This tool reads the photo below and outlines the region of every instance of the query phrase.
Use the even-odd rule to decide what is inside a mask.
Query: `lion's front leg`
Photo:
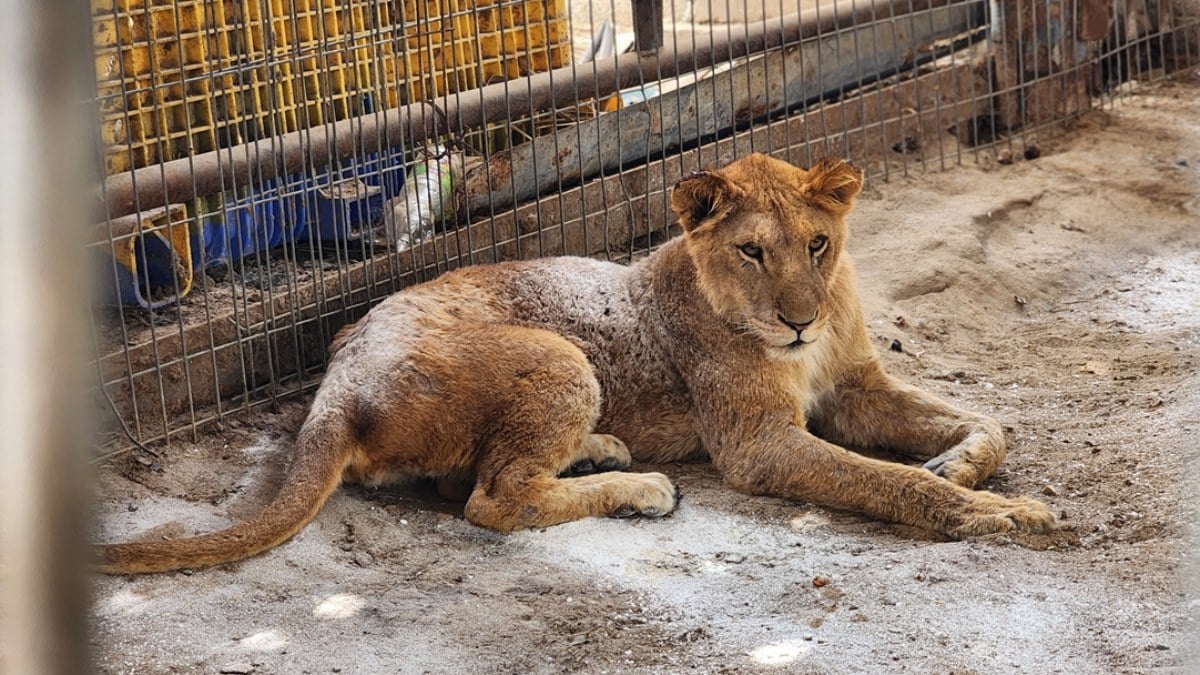
[[[889,520],[939,531],[957,538],[1012,531],[1044,532],[1054,528],[1055,517],[1042,503],[1026,497],[1008,498],[988,492],[974,491],[952,483],[919,468],[868,458],[814,437],[798,427],[791,426],[753,434],[754,441],[725,448],[713,456],[716,465],[731,486],[741,491],[809,501],[819,504],[864,513]]]
[[[822,436],[840,445],[893,450],[926,460],[924,468],[958,485],[970,488],[990,477],[1006,456],[1006,444],[1001,426],[993,419],[958,408],[931,394],[899,381],[876,368],[841,385],[812,412],[810,426]]]

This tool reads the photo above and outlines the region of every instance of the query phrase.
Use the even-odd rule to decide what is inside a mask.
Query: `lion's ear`
[[[706,222],[728,214],[744,194],[742,189],[727,179],[714,172],[702,171],[690,174],[679,181],[674,187],[671,194],[671,206],[684,230],[690,232]]]
[[[839,216],[844,215],[850,210],[853,200],[861,191],[864,181],[862,171],[849,162],[839,159],[827,158],[821,160],[810,169],[800,189],[803,196],[817,207]]]

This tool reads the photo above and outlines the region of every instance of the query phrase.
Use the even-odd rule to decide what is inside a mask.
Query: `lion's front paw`
[[[995,450],[995,444],[981,444],[971,447],[955,447],[925,462],[923,468],[957,485],[971,489],[991,475],[995,471],[1004,452]]]
[[[1045,505],[1036,500],[1023,497],[1009,499],[987,492],[973,493],[973,499],[965,508],[959,519],[946,531],[952,536],[959,538],[996,533],[1013,532],[1045,533],[1055,528],[1056,522],[1055,516]]]
[[[681,493],[666,476],[660,473],[646,473],[644,474],[629,474],[629,482],[626,486],[625,502],[620,505],[609,513],[610,517],[622,518],[638,515],[650,517],[662,517],[675,510],[681,498]]]

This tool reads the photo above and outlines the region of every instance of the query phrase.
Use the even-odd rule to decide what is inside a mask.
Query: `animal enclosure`
[[[89,250],[99,304],[91,310],[96,409],[101,421],[103,454],[200,434],[232,413],[278,404],[317,386],[331,335],[392,292],[462,265],[563,254],[632,261],[671,235],[668,189],[689,172],[759,150],[806,167],[825,154],[851,158],[874,180],[972,163],[1006,163],[1036,158],[1043,138],[1097,106],[1114,105],[1139,86],[1200,61],[1200,11],[1183,0],[1128,2],[1029,0],[763,2],[626,0],[92,0],[91,19],[96,81],[98,204]]]

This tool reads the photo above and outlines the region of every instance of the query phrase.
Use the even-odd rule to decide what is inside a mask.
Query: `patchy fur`
[[[671,202],[686,233],[630,268],[583,258],[560,258],[465,268],[396,294],[337,335],[329,369],[299,436],[295,460],[279,496],[256,518],[216,533],[184,540],[100,546],[105,572],[131,573],[193,568],[246,558],[280,544],[304,526],[343,480],[378,483],[404,476],[436,477],[442,494],[466,496],[466,518],[498,532],[546,526],[590,516],[665,515],[676,507],[679,493],[662,473],[625,473],[631,459],[660,462],[707,454],[733,489],[810,501],[963,537],[1014,530],[1044,531],[1055,521],[1042,503],[970,489],[992,473],[1005,456],[1005,440],[995,420],[959,409],[885,374],[866,333],[851,262],[844,253],[847,215],[862,185],[861,173],[845,162],[826,159],[808,171],[754,154],[719,170],[690,176],[675,187]],[[888,448],[928,460],[925,469],[867,458],[841,446]]]

